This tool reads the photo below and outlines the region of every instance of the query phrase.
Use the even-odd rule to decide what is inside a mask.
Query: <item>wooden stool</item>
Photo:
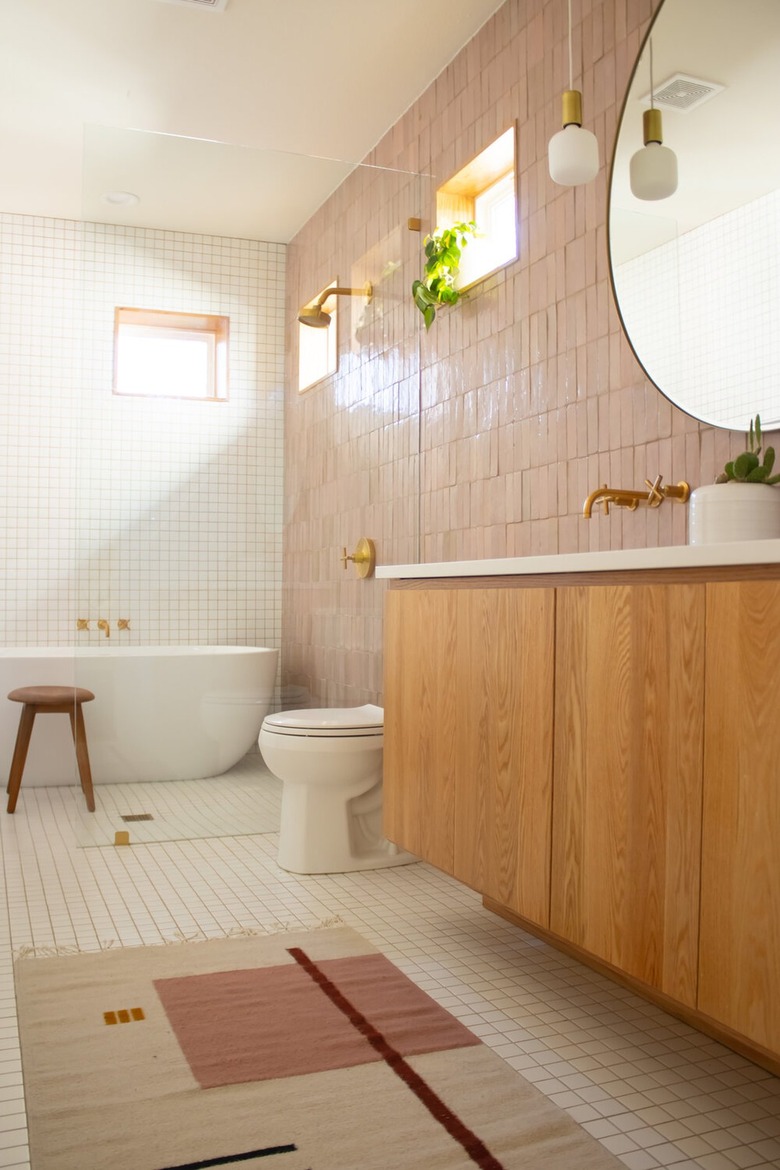
[[[7,788],[8,798],[7,813],[14,813],[20,788],[34,722],[36,714],[53,713],[65,713],[69,715],[81,784],[89,811],[95,811],[95,804],[82,708],[82,704],[95,698],[92,692],[84,688],[60,686],[31,686],[13,690],[6,696],[9,700],[24,704],[20,720]]]

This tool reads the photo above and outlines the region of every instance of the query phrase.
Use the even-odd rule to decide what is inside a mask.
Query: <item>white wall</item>
[[[0,214],[0,553],[5,581],[0,594],[0,645],[85,645],[99,642],[95,618],[109,619],[113,643],[211,643],[280,645],[284,274],[285,246],[251,241]],[[230,316],[230,399],[222,403],[117,397],[112,394],[113,318],[115,305],[220,313]],[[76,618],[93,618],[90,633],[76,633]],[[119,617],[131,619],[129,633],[115,630]]]

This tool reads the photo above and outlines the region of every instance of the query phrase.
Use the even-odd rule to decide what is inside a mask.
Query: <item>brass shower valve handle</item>
[[[77,631],[90,631],[90,623],[91,619],[85,619],[77,618]]]
[[[130,630],[130,619],[119,618],[117,621],[117,629],[121,631],[122,630]]]
[[[374,542],[368,538],[362,537],[358,542],[355,552],[349,555],[345,546],[342,550],[341,561],[344,569],[347,569],[349,560],[353,562],[356,568],[357,576],[361,578],[367,578],[373,574],[376,562],[376,554]]]

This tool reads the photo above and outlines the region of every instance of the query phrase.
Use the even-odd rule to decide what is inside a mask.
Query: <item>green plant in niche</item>
[[[755,421],[751,420],[748,435],[748,449],[731,461],[726,463],[724,471],[716,477],[715,483],[740,482],[774,484],[780,483],[780,474],[771,476],[775,461],[775,451],[773,447],[767,447],[762,460],[758,459],[762,450],[762,436],[760,416],[756,414]]]
[[[455,287],[455,280],[458,274],[462,250],[476,231],[476,224],[472,221],[455,223],[450,227],[436,229],[433,234],[426,236],[423,242],[426,259],[424,276],[412,283],[412,295],[415,304],[422,314],[427,331],[433,323],[438,307],[456,305],[462,293]]]

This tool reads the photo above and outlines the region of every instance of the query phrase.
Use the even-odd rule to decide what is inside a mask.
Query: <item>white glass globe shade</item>
[[[589,182],[594,179],[599,169],[598,141],[593,133],[574,124],[570,124],[554,135],[549,143],[548,150],[549,173],[554,182],[561,185],[573,186]]]
[[[630,163],[630,184],[632,193],[639,199],[648,200],[658,200],[668,198],[676,191],[678,183],[678,171],[676,154],[670,149],[657,142],[650,142],[632,156]]]

